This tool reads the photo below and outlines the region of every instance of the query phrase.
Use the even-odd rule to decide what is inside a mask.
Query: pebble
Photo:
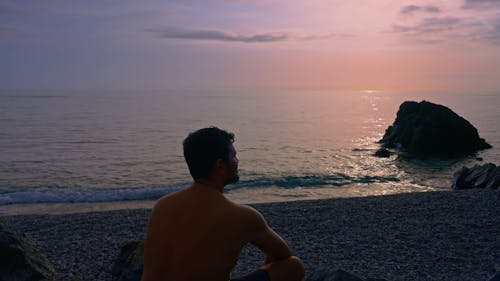
[[[496,257],[500,256],[500,201],[493,190],[461,190],[457,191],[424,192],[382,196],[274,203],[253,205],[266,217],[270,226],[287,240],[293,250],[304,262],[309,272],[343,270],[364,278],[370,277],[391,280],[486,280],[495,273]],[[46,254],[58,273],[59,280],[110,280],[112,266],[122,244],[127,241],[144,239],[150,210],[138,209],[63,215],[37,215],[4,217],[5,222],[15,230],[28,236]],[[265,256],[252,246],[248,246],[243,251],[232,275],[240,275],[256,268],[263,262]]]

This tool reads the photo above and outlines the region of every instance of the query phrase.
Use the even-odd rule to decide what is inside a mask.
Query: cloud
[[[495,45],[500,46],[500,17],[498,18],[497,18],[493,25],[493,27],[484,31],[483,33],[478,35],[479,36],[485,40],[487,40],[491,43]]]
[[[356,36],[352,34],[336,33],[329,33],[331,34],[321,35],[310,35],[299,37],[298,38],[298,39],[303,40],[308,40],[306,41],[313,40],[326,40],[336,38],[352,38]]]
[[[500,8],[500,0],[465,0],[465,4],[462,7],[462,8],[467,9],[483,9]]]
[[[440,13],[442,9],[436,6],[421,6],[411,5],[407,5],[402,8],[400,12],[402,14],[411,14],[417,12],[437,13]]]
[[[194,40],[218,41],[231,42],[256,43],[270,42],[285,41],[289,39],[290,35],[286,33],[265,33],[250,35],[233,34],[217,30],[190,29],[186,29],[174,27],[168,27],[166,28],[149,29],[146,31],[158,34],[162,38]]]
[[[427,45],[435,45],[450,41],[459,42],[467,41],[477,43],[485,43],[493,45],[500,46],[500,17],[493,22],[476,20],[469,18],[447,17],[439,17],[437,18],[427,18],[414,25],[401,25],[395,24],[392,28],[392,32],[401,34],[417,43]]]
[[[431,33],[437,33],[449,31],[455,29],[460,26],[463,22],[462,18],[452,17],[444,17],[440,18],[426,18],[421,22],[415,25],[406,26],[400,25],[393,25],[393,32],[400,33],[422,34]]]
[[[417,39],[416,42],[420,44],[427,45],[437,45],[443,42],[443,40],[435,39]]]
[[[496,4],[500,3],[500,0],[465,0],[466,4],[470,4],[485,3],[498,3]]]
[[[356,36],[351,34],[337,33],[332,33],[321,35],[296,34],[292,32],[271,32],[256,34],[244,35],[246,34],[235,34],[217,30],[193,29],[189,29],[177,27],[168,27],[164,28],[155,28],[147,29],[146,31],[157,34],[161,38],[173,39],[190,40],[233,42],[252,43],[259,43],[274,42],[296,40],[312,41],[317,40],[326,40],[336,38],[351,38]]]

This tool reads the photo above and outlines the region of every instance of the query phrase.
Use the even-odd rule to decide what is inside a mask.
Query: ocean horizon
[[[216,126],[236,134],[235,144],[239,159],[240,181],[227,187],[227,195],[245,203],[272,202],[377,195],[450,189],[453,172],[461,167],[490,162],[498,164],[500,159],[500,134],[498,130],[500,93],[415,93],[372,91],[329,92],[323,91],[238,93],[234,92],[225,93],[158,91],[143,92],[69,91],[5,91],[0,91],[0,152],[0,206],[19,204],[86,203],[154,200],[190,184],[191,180],[182,155],[182,141],[190,132],[203,127]],[[481,151],[475,155],[454,159],[418,158],[395,154],[388,158],[377,158],[372,155],[379,147],[378,141],[395,118],[399,105],[406,100],[420,101],[425,100],[447,106],[475,126],[480,134],[493,148]]]

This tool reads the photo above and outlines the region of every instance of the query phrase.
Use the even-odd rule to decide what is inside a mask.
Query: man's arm
[[[249,242],[257,247],[267,255],[265,263],[269,263],[275,261],[285,259],[292,255],[291,251],[286,242],[275,232],[269,227],[264,217],[256,210],[252,208],[248,207],[249,212],[250,216],[250,225],[251,229],[250,233],[250,238]]]

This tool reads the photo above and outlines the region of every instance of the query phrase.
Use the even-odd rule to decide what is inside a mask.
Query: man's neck
[[[203,179],[198,179],[194,181],[194,185],[192,186],[197,186],[210,189],[218,192],[222,194],[223,194],[224,188],[224,184],[221,182],[213,179],[209,179],[205,178]]]

